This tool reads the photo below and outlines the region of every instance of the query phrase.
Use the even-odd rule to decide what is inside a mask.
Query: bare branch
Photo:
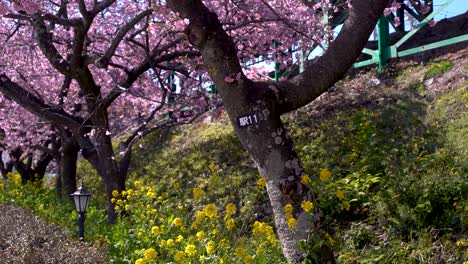
[[[0,92],[4,94],[4,96],[14,101],[30,112],[39,117],[51,123],[55,123],[63,127],[68,127],[74,130],[79,130],[81,125],[79,118],[71,115],[61,109],[48,105],[16,83],[11,81],[5,74],[0,74]]]
[[[152,13],[153,11],[151,8],[140,13],[131,20],[126,24],[120,28],[119,29],[109,48],[108,48],[103,56],[96,61],[96,66],[100,68],[106,68],[109,63],[115,51],[122,40],[128,32],[129,31],[134,28],[134,26],[138,23],[144,18]]]

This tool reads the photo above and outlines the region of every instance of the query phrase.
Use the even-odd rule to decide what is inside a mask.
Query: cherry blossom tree
[[[304,106],[326,91],[346,73],[359,55],[375,25],[387,4],[387,0],[351,0],[347,19],[337,38],[330,44],[327,50],[321,57],[307,65],[304,72],[291,79],[278,82],[255,81],[246,76],[239,61],[239,54],[242,54],[235,40],[224,28],[222,22],[227,13],[215,8],[199,0],[167,0],[171,9],[190,22],[185,31],[188,39],[200,52],[210,76],[222,96],[225,108],[229,116],[235,132],[256,163],[261,174],[265,179],[268,193],[273,210],[278,235],[281,242],[284,254],[290,263],[300,263],[303,257],[298,245],[300,241],[306,239],[306,231],[314,228],[314,219],[301,209],[301,203],[305,200],[312,200],[313,196],[301,182],[303,170],[300,160],[293,147],[293,143],[279,116]],[[293,23],[285,16],[277,15],[273,10],[280,10],[272,6],[271,13],[261,14],[264,16],[281,18],[286,25]],[[259,1],[280,7],[290,4],[302,5],[297,1]],[[319,263],[334,263],[333,255],[322,250]],[[239,117],[255,116],[255,122],[250,122],[248,126],[240,126]],[[297,227],[290,228],[287,218],[288,213],[297,221]],[[285,213],[285,207],[290,204],[293,208],[292,212]],[[215,1],[221,4],[229,1]]]
[[[2,100],[2,109],[13,109],[20,106],[55,129],[61,138],[64,160],[76,161],[76,153],[80,150],[83,157],[88,160],[103,178],[108,198],[108,219],[111,224],[116,218],[111,198],[113,190],[124,190],[132,147],[141,137],[161,127],[188,121],[209,106],[211,99],[204,98],[206,93],[196,70],[199,52],[190,47],[179,34],[186,24],[161,6],[160,13],[154,13],[157,7],[153,1],[32,1],[28,0],[8,1],[1,0],[0,5],[0,58],[0,90],[4,96]],[[8,131],[8,141],[24,144],[26,139],[35,137],[13,137],[13,131],[34,133],[35,129],[28,127],[10,111],[10,115],[6,114],[1,126]],[[167,79],[173,83],[177,80],[172,77],[175,73],[181,74],[184,83],[174,92]],[[187,101],[197,102],[191,108],[191,117],[183,116],[180,111]],[[117,154],[112,147],[112,140],[125,134],[127,138],[121,142]],[[168,97],[173,98],[173,103],[167,104]]]

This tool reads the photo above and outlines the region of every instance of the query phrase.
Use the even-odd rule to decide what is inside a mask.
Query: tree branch
[[[373,30],[379,17],[382,15],[383,11],[387,4],[388,0],[356,0],[352,2],[352,7],[349,12],[349,16],[337,38],[331,43],[325,54],[315,61],[307,65],[303,73],[288,81],[278,83],[280,113],[285,113],[299,108],[307,104],[329,89],[335,83],[343,77],[355,61],[368,41],[369,36]]]
[[[104,55],[95,62],[97,67],[102,68],[103,68],[107,67],[118,46],[122,40],[128,32],[129,31],[134,28],[134,26],[144,18],[152,13],[153,11],[151,8],[140,13],[131,20],[126,24],[119,29],[109,48],[106,51]]]
[[[14,101],[30,112],[39,117],[51,123],[57,124],[63,127],[68,127],[74,130],[79,130],[81,126],[79,118],[73,116],[62,110],[50,105],[48,105],[28,91],[14,82],[13,82],[4,74],[0,74],[0,92],[4,94],[4,96]]]

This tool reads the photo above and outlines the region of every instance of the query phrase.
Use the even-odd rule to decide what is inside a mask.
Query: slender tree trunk
[[[67,197],[76,190],[76,173],[77,165],[78,153],[80,149],[76,142],[71,138],[62,137],[62,148],[60,157],[59,174],[59,182],[61,189],[61,193],[63,197]]]
[[[7,182],[7,176],[8,172],[10,172],[11,172],[11,170],[9,171],[8,169],[8,163],[11,163],[9,162],[8,161],[6,165],[3,161],[3,151],[0,150],[0,173],[2,174],[2,178],[3,184],[6,184]]]

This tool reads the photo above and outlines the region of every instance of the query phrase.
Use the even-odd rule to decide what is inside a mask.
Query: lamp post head
[[[85,213],[87,210],[90,197],[92,195],[85,187],[82,182],[81,187],[80,187],[73,193],[70,195],[73,197],[75,204],[77,212],[81,214],[81,213]]]

